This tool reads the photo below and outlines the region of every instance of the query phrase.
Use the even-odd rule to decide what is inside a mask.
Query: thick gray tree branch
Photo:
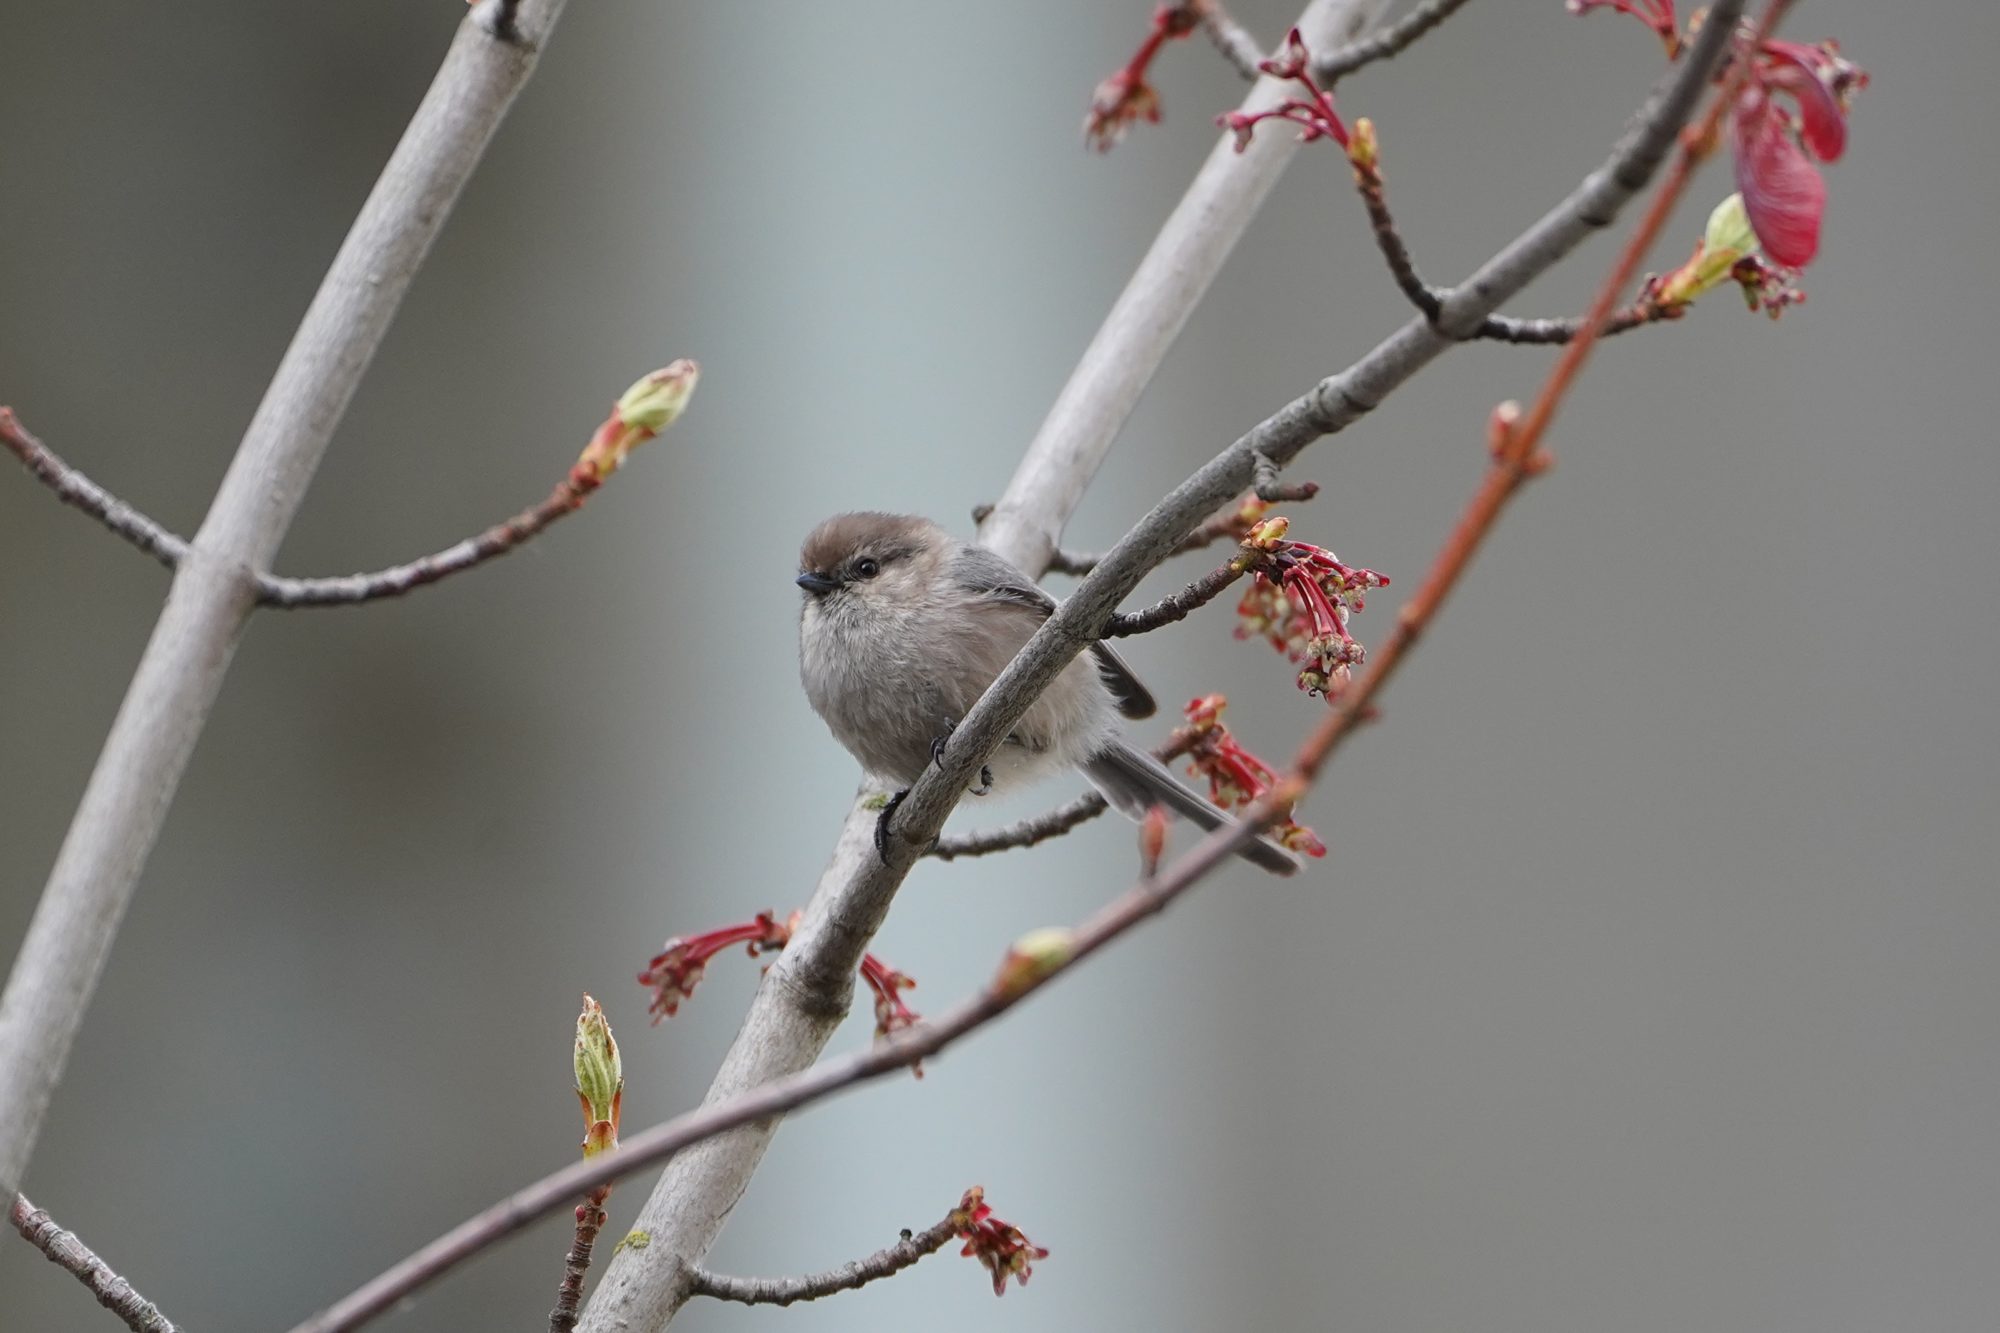
[[[1270,135],[1238,155],[1224,134],[1151,246],[1077,366],[981,531],[981,542],[1033,574],[1045,568],[1067,521],[1143,389],[1297,147],[1287,136]],[[857,796],[791,945],[767,974],[706,1095],[709,1104],[810,1066],[851,1005],[854,968],[881,922],[908,862],[887,876],[872,847],[874,815]],[[585,1312],[583,1333],[637,1333],[664,1328],[687,1298],[693,1274],[752,1177],[778,1124],[769,1120],[703,1143],[669,1162],[635,1225],[651,1235],[649,1246],[614,1254]],[[1308,40],[1331,48],[1359,37],[1385,6],[1385,0],[1311,0],[1298,21]],[[1255,84],[1243,107],[1255,111],[1278,104],[1286,95],[1281,81],[1266,78]]]
[[[661,1244],[649,1213],[683,1228],[705,1227],[702,1244],[720,1229],[782,1114],[930,1055],[1019,1000],[1051,973],[993,988],[940,1018],[893,1033],[867,1051],[812,1067],[779,1068],[809,1038],[822,1045],[852,996],[849,975],[886,912],[895,891],[980,765],[1039,693],[1109,619],[1116,603],[1223,501],[1250,485],[1261,455],[1281,464],[1368,411],[1485,316],[1614,217],[1659,168],[1727,49],[1744,0],[1716,0],[1707,26],[1668,82],[1650,98],[1609,160],[1556,207],[1445,297],[1441,333],[1419,318],[1258,425],[1176,488],[1118,543],[1005,670],[954,733],[942,764],[913,787],[898,818],[887,865],[872,854],[872,811],[849,819],[828,872],[784,954],[767,972],[756,1001],[701,1108],[626,1139],[618,1154],[565,1168],[517,1192],[407,1258],[292,1333],[338,1333],[381,1311],[467,1257],[607,1181],[664,1158],[670,1165],[637,1228],[649,1236],[643,1255]],[[1256,830],[1247,823],[1210,834],[1155,879],[1144,881],[1075,932],[1072,959],[1080,959],[1205,876]],[[650,1272],[630,1265],[613,1301],[602,1288],[586,1313],[585,1327],[616,1333],[652,1333],[669,1320],[692,1291],[699,1256],[682,1249]],[[704,1205],[717,1210],[704,1223],[685,1210]],[[685,1181],[690,1195],[679,1198],[666,1186]]]
[[[439,72],[322,282],[253,419],[201,527],[180,562],[164,609],[104,745],[0,1000],[0,1197],[13,1197],[118,926],[257,596],[256,572],[268,566],[344,410],[426,253],[509,105],[532,72],[537,54],[567,0],[481,1],[463,21]]]

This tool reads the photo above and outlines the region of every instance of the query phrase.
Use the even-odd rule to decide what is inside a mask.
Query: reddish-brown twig
[[[606,1212],[595,1202],[587,1202],[577,1206],[575,1228],[571,1247],[565,1258],[564,1278],[559,1286],[558,1299],[549,1319],[550,1333],[570,1333],[579,1321],[582,1294],[596,1239],[607,1218]]]
[[[602,481],[572,470],[543,501],[454,545],[405,563],[376,571],[346,575],[299,578],[267,575],[259,580],[258,600],[262,605],[283,609],[356,604],[402,595],[505,554],[539,535],[556,521],[579,510]]]
[[[177,1326],[75,1236],[58,1225],[45,1210],[34,1207],[25,1196],[15,1196],[10,1209],[10,1220],[19,1233],[54,1263],[76,1276],[106,1310],[113,1312],[134,1333],[177,1333]]]

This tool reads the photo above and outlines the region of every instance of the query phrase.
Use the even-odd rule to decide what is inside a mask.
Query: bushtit
[[[930,763],[939,762],[950,732],[1057,605],[1031,578],[994,553],[962,543],[923,517],[863,512],[837,515],[818,526],[804,542],[796,583],[805,592],[800,621],[801,677],[809,702],[866,770],[908,789]],[[1156,711],[1154,699],[1110,646],[1100,642],[1063,669],[982,768],[974,795],[1009,788],[1069,768],[1079,768],[1114,808],[1138,820],[1156,803],[1210,831],[1233,821],[1177,779],[1162,763],[1122,739],[1115,717],[1144,718]],[[1293,874],[1298,860],[1272,843],[1260,839],[1241,848],[1240,855],[1275,874]],[[893,799],[877,827],[877,847],[884,854]]]

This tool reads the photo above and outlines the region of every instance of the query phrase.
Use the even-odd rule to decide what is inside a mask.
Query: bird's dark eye
[[[879,572],[879,566],[876,560],[869,558],[863,558],[855,562],[853,569],[856,576],[863,579],[874,578]]]

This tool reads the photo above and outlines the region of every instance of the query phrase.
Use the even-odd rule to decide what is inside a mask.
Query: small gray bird
[[[839,741],[873,774],[901,786],[877,825],[877,846],[886,859],[888,821],[902,795],[942,753],[951,730],[1057,606],[1026,574],[993,552],[963,543],[925,518],[874,512],[839,514],[818,526],[804,541],[796,583],[805,593],[800,622],[801,677],[808,699]],[[1136,820],[1156,803],[1210,831],[1233,822],[1229,816],[1179,781],[1162,763],[1122,739],[1115,717],[1144,718],[1156,712],[1155,700],[1114,651],[1102,641],[1067,666],[1022,718],[981,771],[978,796],[1071,768],[1080,769],[1112,806]],[[1244,846],[1239,854],[1272,873],[1292,874],[1300,863],[1284,849],[1262,839]]]

